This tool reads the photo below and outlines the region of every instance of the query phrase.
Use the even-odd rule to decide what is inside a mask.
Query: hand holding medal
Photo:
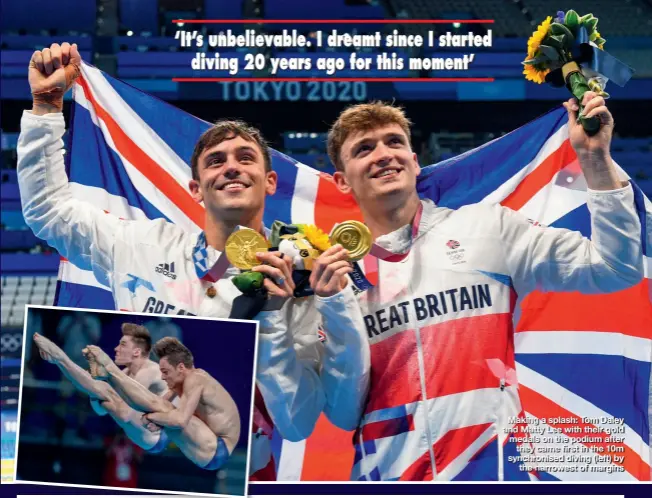
[[[363,223],[356,221],[346,221],[333,227],[329,239],[330,248],[323,252],[313,265],[313,270],[310,276],[309,284],[319,297],[330,297],[343,290],[347,283],[346,275],[354,271],[351,263],[361,259],[371,250],[372,240],[370,231]]]
[[[354,262],[360,260],[370,252],[372,245],[372,236],[368,227],[359,221],[346,221],[335,226],[331,232],[330,237],[330,241],[332,245],[339,244],[348,251],[348,260]]]
[[[261,263],[256,257],[257,252],[267,251],[269,246],[263,235],[253,229],[243,228],[234,232],[227,238],[225,251],[227,258],[232,265],[242,270],[250,270]]]
[[[225,251],[227,258],[232,265],[244,271],[239,275],[233,278],[233,283],[243,294],[253,296],[268,291],[272,294],[284,297],[293,293],[294,287],[291,276],[291,263],[288,258],[278,252],[269,251],[270,245],[262,234],[250,228],[241,228],[230,235],[227,240]],[[264,277],[268,277],[267,282]]]
[[[329,236],[314,225],[289,225],[279,222],[274,223],[269,243],[258,231],[246,228],[236,231],[227,239],[225,252],[230,263],[244,272],[234,278],[233,283],[244,295],[253,296],[269,291],[274,295],[281,294],[285,297],[289,294],[298,297],[312,294],[315,284],[318,295],[330,295],[341,290],[342,286],[331,282],[334,276],[337,280],[350,271],[350,263],[361,259],[371,250],[372,240],[370,231],[363,223],[356,221],[346,221],[335,226]],[[265,283],[265,276],[271,277],[272,282]],[[270,251],[270,244],[274,248],[278,251]]]

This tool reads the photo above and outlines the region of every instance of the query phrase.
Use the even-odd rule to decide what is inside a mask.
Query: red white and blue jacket
[[[633,286],[643,278],[640,222],[635,211],[631,185],[612,191],[589,191],[588,206],[592,215],[592,241],[577,232],[543,227],[504,207],[479,204],[454,210],[437,207],[430,201],[422,201],[422,211],[414,227],[406,226],[375,241],[387,258],[367,256],[363,262],[364,271],[374,287],[358,294],[371,351],[371,377],[365,411],[354,437],[355,457],[351,478],[357,480],[529,480],[528,474],[515,459],[521,449],[507,438],[522,414],[515,369],[513,320],[518,298],[533,290],[577,290],[584,293],[610,292]]]

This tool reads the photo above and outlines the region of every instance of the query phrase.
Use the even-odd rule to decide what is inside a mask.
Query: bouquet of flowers
[[[528,42],[528,57],[523,61],[525,78],[539,84],[545,82],[557,87],[566,86],[577,99],[580,104],[579,121],[589,135],[594,135],[600,129],[600,120],[596,117],[588,119],[582,115],[583,107],[581,103],[585,92],[591,90],[606,98],[610,97],[604,90],[609,79],[622,86],[630,79],[633,70],[605,52],[603,48],[606,41],[597,30],[598,19],[591,14],[580,16],[572,9],[567,12],[559,11],[554,21],[550,15],[532,35]]]

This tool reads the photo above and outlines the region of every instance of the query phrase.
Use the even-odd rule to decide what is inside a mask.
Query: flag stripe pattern
[[[605,441],[608,417],[622,419],[624,454],[624,462],[616,458],[605,464],[606,472],[534,472],[529,478],[572,480],[650,480],[650,392],[652,357],[652,293],[649,278],[652,213],[651,203],[635,186],[637,207],[641,218],[647,278],[633,288],[609,295],[588,296],[570,292],[529,294],[523,301],[513,333],[516,364],[502,367],[514,371],[514,383],[506,388],[518,390],[524,415],[542,420],[541,426],[555,427],[555,417],[591,418],[592,422],[579,422],[580,432],[562,432],[562,445],[580,448],[593,456],[608,453],[601,444],[581,441],[589,427]],[[194,202],[187,187],[191,177],[190,160],[196,141],[210,124],[83,63],[81,78],[74,85],[74,104],[67,164],[73,195],[125,219],[162,218],[195,232],[203,228],[203,206]],[[390,338],[372,347],[372,355],[382,362],[382,348],[405,348],[404,362],[391,370],[393,375],[371,380],[386,383],[383,405],[393,407],[375,412],[364,428],[364,444],[341,449],[352,454],[336,461],[356,464],[363,454],[385,455],[402,479],[492,480],[525,478],[506,457],[517,454],[516,444],[505,439],[502,447],[480,412],[483,385],[474,385],[453,358],[438,358],[448,364],[446,390],[427,392],[425,404],[393,386],[410,384],[420,368],[405,341],[415,334],[404,334],[402,340]],[[473,203],[501,204],[522,213],[535,223],[577,230],[590,237],[591,231],[585,181],[568,138],[565,111],[559,107],[529,123],[474,150],[423,169],[418,182],[419,195],[442,206],[456,208]],[[327,233],[337,221],[363,218],[353,198],[339,193],[331,177],[309,167],[280,152],[272,150],[272,164],[279,177],[277,192],[266,201],[265,223],[269,226],[275,220],[317,224]],[[109,289],[96,281],[93,275],[62,259],[56,305],[112,310],[115,305]],[[437,416],[437,405],[450,402],[458,406],[459,420],[446,421],[447,431],[417,460],[399,450],[419,435],[420,419]],[[305,453],[321,451],[309,438],[305,445],[287,445],[289,452],[275,458],[279,478],[298,478]],[[437,331],[422,330],[420,341],[434,340]],[[509,337],[496,337],[495,348],[505,348]],[[509,312],[490,319],[510,320]],[[317,461],[313,454],[305,455],[306,461]],[[384,478],[380,469],[370,477]],[[429,467],[432,455],[437,468]],[[476,368],[496,368],[488,364]]]

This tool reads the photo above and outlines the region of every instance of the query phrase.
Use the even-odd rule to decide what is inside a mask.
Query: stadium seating
[[[1,74],[2,78],[18,78],[23,79],[26,75],[26,70],[34,50],[2,50],[0,53],[0,57],[2,60]],[[91,52],[83,50],[79,52],[83,60],[90,61],[92,56]]]
[[[22,326],[24,317],[25,305],[29,304],[38,305],[53,305],[56,289],[56,276],[52,275],[48,276],[45,275],[33,276],[2,275],[1,313],[2,315],[1,324],[3,327],[8,326],[18,327]]]
[[[242,17],[244,0],[205,0],[204,8],[205,19],[238,19]]]
[[[229,70],[194,70],[191,65],[191,61],[195,57],[195,53],[183,52],[176,53],[170,52],[163,53],[151,52],[118,52],[117,57],[117,77],[122,78],[161,78],[184,77],[226,77],[230,76]],[[245,52],[219,52],[220,59],[238,59],[238,75],[243,77],[250,76],[251,72],[243,69],[246,63],[244,60]],[[206,53],[207,59],[215,59],[213,53]]]
[[[159,25],[158,10],[158,4],[157,0],[120,0],[119,5],[119,11],[120,23],[122,30],[130,30],[137,34],[145,33],[158,34]]]
[[[580,14],[591,13],[599,19],[598,30],[602,33],[608,33],[614,36],[651,36],[652,28],[649,6],[647,10],[638,0],[626,0],[619,2],[616,9],[613,0],[574,0],[571,7]],[[540,23],[549,15],[554,17],[556,12],[551,12],[551,2],[547,0],[522,0],[535,20]]]
[[[529,24],[524,21],[524,17],[517,5],[510,1],[489,2],[480,0],[468,0],[464,1],[448,0],[440,0],[436,2],[425,0],[389,0],[396,12],[405,12],[409,18],[418,19],[490,19],[495,21],[491,28],[496,36],[528,36],[531,32]],[[432,28],[432,26],[422,26],[422,32]]]
[[[289,132],[283,134],[283,144],[286,154],[298,161],[314,168],[322,172],[332,174],[335,170],[326,153],[326,144],[327,134],[323,133]]]
[[[0,46],[2,49],[17,50],[26,50],[30,51],[37,50],[41,50],[56,41],[61,42],[61,37],[46,36],[40,35],[21,35],[3,34]],[[72,44],[76,43],[80,51],[91,51],[93,38],[89,34],[73,35],[68,34],[64,39]]]
[[[2,1],[2,10],[0,25],[3,31],[12,32],[38,33],[43,30],[51,30],[61,34],[69,31],[82,32],[91,32],[95,30],[96,22],[96,0],[85,0],[81,2],[77,0],[58,0],[54,2],[45,2],[41,0],[22,0],[18,1]],[[133,3],[140,2],[140,0],[133,0]]]
[[[291,132],[283,133],[283,147],[289,151],[289,153],[296,152],[306,152],[311,149],[315,149],[325,151],[327,135],[326,133],[311,133]]]
[[[555,16],[557,7],[548,0],[506,0],[491,2],[484,0],[439,0],[435,2],[428,0],[389,0],[396,12],[405,11],[410,18],[427,19],[451,19],[455,17],[464,19],[469,14],[476,19],[490,19],[496,22],[490,27],[498,37],[528,37],[536,26],[549,16]],[[612,36],[650,36],[652,29],[650,22],[650,8],[634,0],[624,0],[615,9],[613,0],[581,0],[572,2],[572,8],[581,14],[592,13],[599,19],[599,30]]]
[[[161,37],[134,35],[132,36],[118,36],[115,40],[116,50],[121,51],[148,52],[151,51],[175,51],[179,49],[180,45],[178,41],[170,37]]]
[[[383,9],[380,5],[349,5],[343,0],[333,0],[326,2],[307,2],[303,0],[265,0],[264,4],[265,12],[265,18],[270,19],[381,19],[385,18],[385,13]]]

